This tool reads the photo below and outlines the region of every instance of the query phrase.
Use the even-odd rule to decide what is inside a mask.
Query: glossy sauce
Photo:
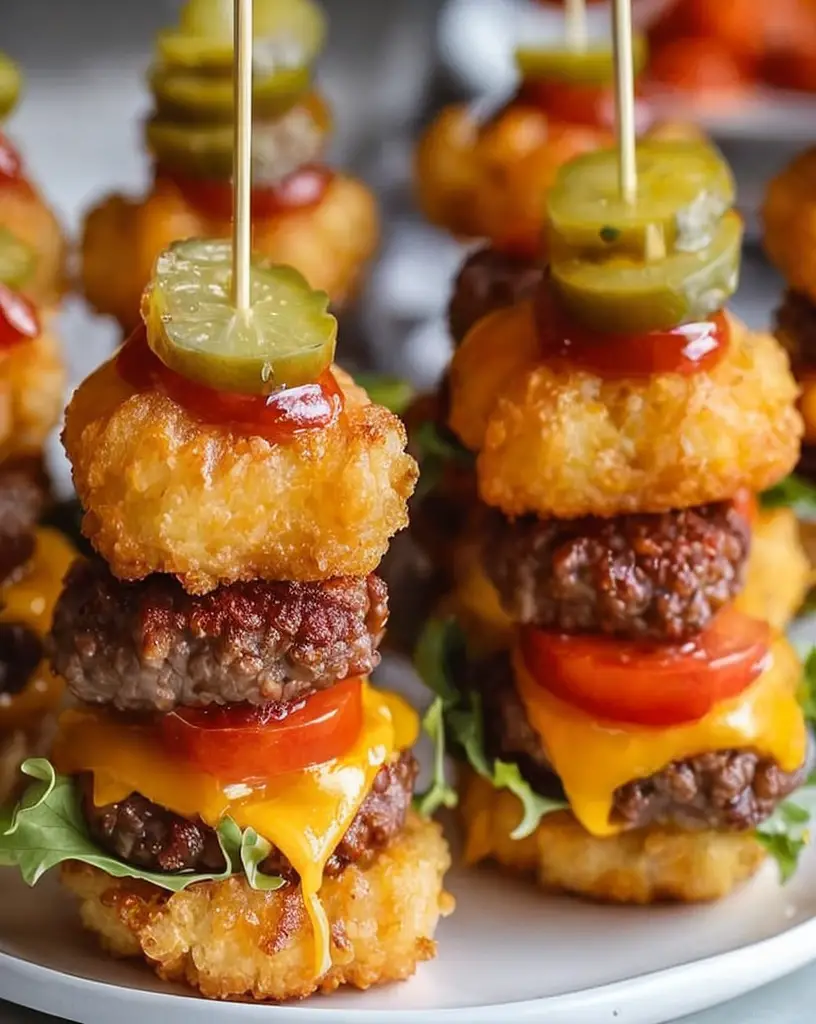
[[[321,202],[335,174],[329,167],[310,165],[301,168],[286,177],[275,186],[254,186],[252,190],[252,214],[255,219],[270,219],[284,214],[313,208]],[[229,181],[188,178],[161,170],[156,177],[170,182],[177,187],[191,204],[213,218],[227,220],[232,217],[232,187]]]
[[[41,334],[41,327],[37,311],[31,302],[19,293],[0,283],[0,352],[7,350],[24,341],[36,339]]]
[[[545,286],[540,289],[535,299],[535,315],[539,336],[547,357],[566,361],[572,367],[609,379],[628,377],[646,377],[656,374],[676,373],[686,376],[711,370],[726,354],[730,338],[730,329],[724,313],[720,312],[703,321],[680,325],[674,328],[637,335],[598,334],[572,321]]]
[[[518,106],[531,106],[544,111],[555,121],[564,123],[612,130],[614,126],[614,95],[611,87],[592,84],[575,84],[543,79],[524,80],[512,104]],[[654,121],[654,115],[650,105],[642,97],[635,97],[635,127],[639,134],[647,130]]]
[[[175,401],[201,422],[226,425],[240,433],[262,437],[275,444],[287,443],[304,431],[324,428],[335,422],[343,407],[343,395],[331,370],[326,370],[316,382],[289,389],[284,388],[268,396],[244,395],[219,391],[191,381],[166,367],[148,346],[143,324],[128,338],[116,358],[116,368],[120,376],[137,391],[159,390]]]

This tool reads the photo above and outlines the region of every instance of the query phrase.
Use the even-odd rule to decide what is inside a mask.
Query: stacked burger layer
[[[19,862],[31,880],[63,859],[62,880],[81,899],[83,920],[117,955],[144,955],[162,976],[186,981],[216,998],[286,999],[348,983],[360,987],[405,977],[434,953],[433,931],[448,901],[440,886],[450,858],[439,828],[410,811],[416,764],[409,750],[417,734],[417,715],[397,697],[376,691],[368,683],[387,618],[387,591],[374,572],[392,534],[406,524],[406,503],[417,477],[401,423],[332,364],[336,323],[326,312],[326,300],[292,270],[262,265],[253,271],[253,324],[262,334],[244,347],[229,300],[230,246],[196,241],[163,255],[144,305],[147,326],[80,386],[67,411],[64,440],[85,514],[83,530],[102,558],[74,566],[58,604],[51,641],[53,664],[81,705],[62,714],[51,764],[30,761],[26,771],[46,784],[20,806],[14,827],[0,839],[0,860]],[[235,382],[259,380],[264,366],[293,381],[266,394],[236,393]],[[40,830],[59,805],[66,832],[57,844]],[[207,311],[205,338],[197,318],[199,299]]]
[[[83,242],[83,287],[87,300],[101,313],[115,316],[127,333],[138,324],[139,300],[158,254],[178,238],[229,237],[232,206],[231,179],[233,159],[233,4],[224,0],[188,0],[181,13],[179,27],[161,32],[149,81],[155,108],[145,127],[146,145],[155,166],[154,184],[145,197],[133,200],[115,194],[104,199],[87,216]],[[313,66],[325,39],[325,17],[313,0],[257,0],[254,6],[253,105],[253,241],[256,251],[279,263],[297,267],[314,287],[328,292],[336,308],[351,294],[378,241],[378,219],[375,201],[363,183],[330,169],[324,161],[333,121],[328,105],[313,83]],[[130,256],[123,264],[119,254],[125,250]]]
[[[721,307],[736,287],[741,237],[730,174],[717,153],[704,145],[651,142],[638,148],[638,196],[632,205],[619,199],[617,156],[611,151],[583,156],[563,168],[549,201],[551,263],[533,299],[487,317],[471,330],[452,360],[449,427],[476,457],[476,479],[483,512],[480,532],[482,611],[463,616],[464,650],[450,629],[434,625],[420,651],[420,662],[440,693],[436,706],[455,752],[467,762],[462,797],[467,856],[536,872],[542,883],[597,897],[625,901],[716,899],[756,870],[771,842],[760,832],[778,807],[806,779],[807,729],[797,696],[802,671],[791,647],[766,621],[767,595],[763,588],[745,589],[747,562],[756,515],[753,494],[783,478],[797,459],[801,424],[795,408],[796,388],[783,350],[771,336],[753,334]],[[432,804],[453,799],[440,784],[427,795]]]

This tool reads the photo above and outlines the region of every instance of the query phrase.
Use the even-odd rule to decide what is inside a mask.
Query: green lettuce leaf
[[[284,879],[279,876],[265,875],[260,870],[260,866],[269,854],[272,848],[270,843],[251,828],[247,828],[241,836],[240,851],[240,861],[251,888],[263,891],[275,891],[284,884]]]
[[[179,891],[196,882],[221,880],[241,871],[245,863],[252,863],[254,844],[232,819],[226,818],[218,825],[217,834],[227,867],[220,873],[180,873],[176,875],[146,871],[127,864],[96,846],[87,832],[73,778],[57,774],[49,760],[38,758],[25,761],[21,770],[33,780],[14,809],[6,812],[0,823],[0,866],[17,866],[27,884],[34,885],[44,873],[63,862],[73,860],[97,867],[114,877],[129,877],[141,879],[171,891]],[[279,887],[284,880],[260,875],[253,868],[253,877],[247,872],[247,878],[253,887],[266,889]]]
[[[523,778],[517,765],[489,758],[485,751],[481,700],[477,694],[462,694],[452,682],[450,667],[454,660],[467,657],[464,635],[455,620],[430,620],[420,639],[415,656],[415,665],[422,679],[437,696],[426,714],[423,724],[435,747],[433,779],[429,788],[416,799],[416,806],[420,813],[430,815],[441,806],[452,807],[456,805],[457,795],[447,782],[444,768],[447,736],[463,755],[474,771],[498,789],[507,789],[520,799],[523,810],[522,819],[510,836],[514,839],[521,839],[533,833],[545,815],[569,807],[565,801],[548,799],[537,794]]]
[[[816,487],[801,477],[791,474],[774,486],[763,492],[760,496],[760,504],[765,508],[793,507],[802,515],[816,515]]]
[[[383,406],[398,416],[402,416],[415,395],[415,389],[408,381],[395,377],[372,373],[354,373],[355,382],[366,390],[372,402]]]
[[[437,423],[427,420],[411,433],[410,442],[421,468],[421,474],[416,493],[420,497],[425,496],[438,486],[443,476],[446,466],[452,462],[464,467],[472,467],[475,463],[475,455],[458,442],[451,436],[444,434]]]
[[[776,860],[782,885],[790,880],[796,871],[800,855],[809,843],[810,839],[809,829],[812,817],[816,810],[816,776],[811,775],[804,786],[789,797],[778,806],[772,815],[756,828],[756,837],[768,854]]]
[[[800,684],[799,699],[806,719],[811,726],[816,725],[816,645],[811,649],[804,662],[802,679]]]

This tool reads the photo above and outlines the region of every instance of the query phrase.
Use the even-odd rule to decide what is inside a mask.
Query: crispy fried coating
[[[445,107],[421,140],[416,153],[415,178],[419,204],[429,220],[459,236],[489,239],[492,243],[536,252],[540,244],[544,214],[542,195],[553,183],[559,166],[583,152],[613,143],[613,136],[608,131],[591,127],[552,123],[544,111],[531,106],[511,105],[495,117],[482,123],[467,104]]]
[[[0,461],[25,457],[40,453],[45,441],[61,415],[65,382],[65,370],[59,344],[53,330],[53,314],[44,314],[42,325],[42,332],[38,338],[21,342],[0,355]]]
[[[25,283],[23,292],[39,306],[52,306],[58,303],[68,289],[66,269],[67,245],[58,220],[36,189],[26,183],[25,187],[0,189],[0,225],[32,249],[36,256],[36,263],[30,280]]]
[[[762,210],[765,249],[769,257],[784,276],[789,286],[808,295],[812,301],[816,301],[816,146],[798,155],[768,186]]]
[[[299,581],[368,574],[376,568],[392,535],[407,524],[406,504],[419,474],[414,460],[405,453],[406,435],[401,421],[383,407],[371,404],[366,394],[338,367],[333,371],[345,395],[345,411],[330,427],[305,431],[288,444],[276,445],[262,438],[235,433],[224,425],[203,425],[167,396],[156,392],[135,394],[117,373],[113,359],[101,367],[79,387],[67,411],[63,439],[84,513],[83,532],[119,579],[139,579],[154,571],[175,574],[188,592],[203,595],[219,585],[256,578]]]
[[[495,790],[489,783],[467,771],[463,780],[461,813],[465,834],[465,858],[470,864],[489,859],[515,871],[534,875],[542,888],[562,890],[600,901],[643,904],[667,900],[686,902],[712,901],[723,897],[755,873],[764,859],[764,852],[751,833],[686,832],[668,828],[652,828],[623,833],[611,838],[595,838],[585,831],[569,812],[557,812],[545,817],[533,835],[521,840],[512,840],[509,835],[521,819],[519,800],[507,790]]]
[[[305,997],[315,991],[330,992],[345,984],[361,989],[412,976],[418,963],[435,957],[434,932],[439,918],[452,911],[453,901],[441,886],[451,858],[439,825],[410,815],[402,834],[368,868],[348,867],[339,877],[325,879],[320,894],[331,928],[332,969],[321,978],[315,976],[313,934],[298,887],[263,893],[250,889],[243,879],[197,884],[173,896],[145,882],[115,879],[90,866],[70,863],[62,869],[62,882],[80,898],[83,924],[98,935],[104,947],[116,956],[143,957],[162,979],[187,983],[212,999],[281,1000]]]
[[[161,179],[145,199],[133,200],[114,194],[90,211],[86,219],[82,244],[82,284],[85,297],[98,312],[115,317],[127,332],[138,324],[141,293],[150,278],[157,255],[175,240],[192,237],[229,237],[230,222],[207,215],[190,203],[174,183]],[[335,305],[341,305],[354,291],[364,266],[375,250],[380,233],[376,203],[366,186],[356,179],[335,174],[318,205],[259,220],[253,223],[253,244],[256,251],[278,263],[292,265],[301,271],[313,287],[327,291]]]
[[[813,573],[800,537],[799,525],[792,508],[762,509],[752,527],[751,548],[744,589],[736,599],[735,606],[746,614],[768,621],[775,630],[783,631],[797,613],[813,580]]]
[[[647,379],[604,379],[585,372],[555,369],[542,362],[530,303],[524,303],[481,320],[457,351],[452,364],[450,425],[468,447],[479,452],[477,468],[480,497],[510,516],[532,513],[544,517],[573,518],[585,515],[611,516],[633,512],[657,512],[729,499],[742,487],[759,492],[785,476],[796,463],[803,423],[795,407],[797,389],[785,352],[770,334],[754,334],[731,315],[731,343],[725,356],[709,373],[653,375]]]

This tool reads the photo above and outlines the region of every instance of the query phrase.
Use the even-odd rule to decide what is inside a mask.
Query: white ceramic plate
[[[144,1024],[146,1012],[165,1024],[187,1021],[192,1009],[202,1024],[270,1018],[277,1024],[416,1024],[444,1021],[459,1024],[506,1024],[545,1020],[551,1024],[660,1024],[744,993],[816,959],[816,849],[806,856],[794,880],[784,889],[778,885],[773,864],[735,896],[714,906],[605,907],[545,894],[524,882],[489,869],[452,871],[447,884],[457,899],[457,911],[438,928],[439,959],[421,967],[412,981],[362,993],[344,992],[298,1004],[275,1007],[205,1002],[176,987],[161,984],[145,967],[107,959],[79,926],[72,900],[50,876],[31,891],[10,871],[0,871],[0,997],[86,1024]],[[415,679],[403,664],[392,661],[385,665],[379,682],[422,700]]]

